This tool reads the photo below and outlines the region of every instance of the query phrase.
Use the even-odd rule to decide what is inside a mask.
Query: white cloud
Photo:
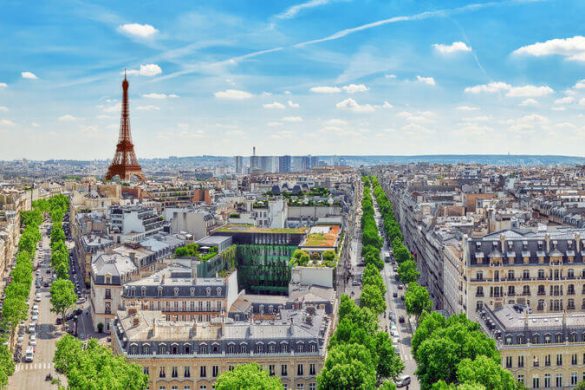
[[[548,86],[544,86],[524,85],[526,86],[514,87],[510,88],[506,96],[511,97],[540,97],[548,95],[554,92],[554,90]]]
[[[522,101],[519,105],[519,106],[526,107],[532,106],[536,106],[540,103],[537,100],[530,98]]]
[[[511,119],[505,122],[510,125],[510,130],[514,132],[522,133],[529,132],[533,130],[538,127],[541,127],[549,123],[549,119],[547,117],[537,114],[529,114],[516,119]]]
[[[223,100],[243,100],[252,98],[254,96],[250,93],[242,90],[228,89],[227,90],[215,92],[214,95],[217,98]]]
[[[150,77],[158,75],[162,73],[162,70],[160,66],[156,64],[141,64],[139,69],[132,69],[127,71],[127,74],[132,75],[136,75]]]
[[[273,122],[269,122],[268,121],[267,126],[272,127],[279,127],[283,125],[281,122],[275,121],[271,121]]]
[[[292,122],[294,123],[303,122],[303,118],[299,116],[286,116],[288,117],[283,117],[282,120],[284,122]]]
[[[578,89],[585,89],[585,79],[578,81],[574,86],[573,88]]]
[[[8,88],[6,87],[9,86],[5,83],[4,82],[0,82],[0,89]]]
[[[494,93],[502,91],[506,91],[510,89],[512,85],[502,82],[491,82],[489,83],[465,88],[463,92],[468,93],[476,94],[485,92],[486,93]]]
[[[333,119],[331,119],[324,122],[325,126],[329,126],[338,127],[348,125],[348,122],[344,120],[335,118]]]
[[[479,107],[466,105],[461,105],[456,107],[456,110],[463,111],[467,111],[467,112],[471,111],[475,111],[479,110]]]
[[[562,105],[569,104],[573,103],[575,100],[572,96],[568,96],[554,100],[554,104],[558,105]]]
[[[585,106],[585,98],[581,98],[583,99],[580,99],[579,104],[581,106]]]
[[[77,120],[78,120],[78,118],[74,116],[69,114],[65,114],[65,115],[59,117],[58,120],[58,121],[63,122],[73,122]]]
[[[109,106],[101,107],[103,112],[106,113],[116,113],[121,111],[121,103],[117,102],[119,103],[113,104],[115,105]]]
[[[0,106],[0,112],[7,112],[9,111],[8,107],[4,106]]]
[[[342,88],[345,92],[349,93],[353,93],[362,92],[368,91],[368,87],[363,84],[351,84],[347,85],[342,87]]]
[[[557,55],[572,61],[585,61],[585,36],[574,36],[574,37],[562,39],[554,39],[521,47],[513,52],[513,54],[520,55],[525,55],[539,57]]]
[[[137,110],[142,111],[157,111],[161,109],[157,106],[153,105],[145,105],[143,106],[139,106],[138,105]]]
[[[411,123],[427,123],[432,122],[435,116],[434,112],[429,111],[415,112],[402,111],[395,115],[399,118],[401,118]]]
[[[277,139],[288,139],[292,138],[294,134],[292,131],[288,130],[280,130],[280,131],[273,133],[270,136],[270,138]]]
[[[272,94],[271,92],[263,91],[260,95],[264,97],[268,97],[273,95]]]
[[[299,108],[300,106],[301,105],[290,100],[289,99],[287,103],[290,108]]]
[[[323,94],[332,94],[341,92],[341,90],[339,87],[321,86],[316,86],[318,87],[314,87],[310,88],[310,91],[314,93]]]
[[[275,101],[275,102],[265,104],[262,106],[266,109],[285,109],[285,105],[281,103]]]
[[[33,123],[32,121],[31,126],[37,128],[41,126],[37,123],[35,122],[34,121]]]
[[[449,45],[441,44],[434,44],[433,46],[435,50],[441,54],[451,54],[459,52],[471,52],[473,48],[469,47],[466,43],[460,41],[456,41]]]
[[[416,79],[417,81],[424,84],[431,86],[435,86],[436,84],[436,83],[433,77],[426,77],[418,75],[417,74]]]
[[[7,127],[11,127],[15,125],[16,124],[12,121],[7,119],[0,119],[0,126]]]
[[[152,99],[157,99],[161,100],[163,99],[178,98],[178,95],[174,94],[154,93],[150,93],[146,94],[143,94],[142,96],[143,98]]]
[[[390,79],[396,79],[397,77],[397,75],[393,74],[387,74],[386,73],[385,78]]]
[[[293,18],[300,12],[304,10],[328,4],[331,0],[309,0],[309,1],[292,6],[287,9],[281,13],[275,16],[275,18],[280,19],[289,19]]]
[[[21,77],[25,79],[29,79],[34,80],[38,79],[38,78],[34,73],[27,71],[23,71],[25,72],[21,72]]]
[[[383,105],[382,103],[382,108],[384,108],[388,109],[393,108],[393,105],[387,101],[384,101]]]
[[[511,97],[540,97],[548,95],[554,92],[554,90],[548,86],[543,86],[527,85],[515,87],[505,82],[493,82],[489,83],[465,88],[464,92],[473,94],[486,93],[496,93],[504,91],[507,91],[506,96]]]
[[[151,25],[147,24],[129,23],[131,24],[123,24],[118,27],[118,31],[130,36],[145,39],[153,37],[159,31]]]
[[[358,113],[367,113],[375,111],[375,107],[369,104],[359,105],[354,99],[348,98],[336,104],[336,108],[350,111]]]

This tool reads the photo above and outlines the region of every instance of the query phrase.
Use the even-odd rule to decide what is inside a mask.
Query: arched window
[[[557,333],[555,336],[555,343],[561,343],[563,342],[562,339],[563,338],[561,333]]]
[[[264,352],[264,345],[260,343],[261,344],[256,344],[255,349],[255,353],[258,353],[259,354]]]
[[[317,352],[317,347],[315,343],[311,343],[310,346],[310,352]]]
[[[206,295],[209,296],[211,295],[211,287],[207,287],[206,290]]]
[[[217,295],[217,296],[221,296],[222,292],[222,288],[221,287],[217,287],[216,291]]]
[[[233,344],[229,344],[227,348],[228,355],[229,354],[234,354],[235,352],[235,345]]]
[[[243,343],[245,344],[240,344],[240,353],[248,353],[248,348],[247,344]]]
[[[163,292],[163,287],[161,286],[159,286],[157,290],[158,295],[159,297],[162,296]]]
[[[574,332],[570,334],[569,339],[570,342],[577,342],[577,334]]]
[[[199,349],[199,353],[202,354],[207,354],[208,352],[208,348],[206,344],[200,344]]]
[[[165,344],[159,344],[158,349],[158,354],[163,355],[167,353],[167,348]]]
[[[274,343],[270,343],[268,346],[268,353],[275,353],[276,351],[276,347],[275,349],[276,345]]]
[[[145,344],[143,345],[142,346],[142,354],[150,354],[151,352],[150,345],[146,344]]]
[[[193,297],[195,294],[195,289],[196,288],[192,287],[190,289],[190,295]]]
[[[539,340],[540,338],[538,334],[536,334],[532,336],[531,343],[535,344],[539,344],[540,340]]]
[[[178,344],[172,344],[171,347],[171,354],[178,354],[179,348]]]
[[[142,297],[146,296],[146,286],[142,286],[141,289],[141,296],[144,296]]]
[[[281,346],[281,352],[284,353],[288,353],[289,349],[289,347],[287,343],[282,343]]]
[[[300,343],[298,343],[296,347],[296,351],[300,353],[304,352],[304,344]]]
[[[191,345],[189,344],[184,344],[184,349],[183,347],[184,353],[185,354],[191,354]]]
[[[179,294],[179,289],[180,288],[176,287],[174,289],[174,295],[176,298]]]
[[[545,334],[544,337],[544,343],[546,344],[551,343],[552,339],[552,336],[549,334]]]
[[[138,354],[138,345],[134,344],[131,344],[130,349],[130,354],[134,355],[137,354]]]

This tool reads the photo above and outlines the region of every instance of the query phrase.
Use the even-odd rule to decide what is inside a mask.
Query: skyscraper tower
[[[108,169],[105,179],[109,180],[118,175],[122,181],[128,181],[132,176],[136,176],[139,180],[144,181],[145,177],[135,155],[134,146],[132,142],[131,135],[129,116],[128,89],[129,85],[125,73],[125,77],[122,83],[123,93],[122,107],[119,138],[114,158]]]

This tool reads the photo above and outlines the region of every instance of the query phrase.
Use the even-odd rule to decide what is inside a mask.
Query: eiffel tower
[[[129,181],[132,176],[136,176],[141,181],[145,181],[144,175],[136,157],[131,137],[129,114],[128,91],[129,84],[125,75],[122,85],[123,91],[123,96],[121,117],[119,138],[114,157],[108,169],[105,179],[110,181],[114,176],[119,176],[121,181]]]

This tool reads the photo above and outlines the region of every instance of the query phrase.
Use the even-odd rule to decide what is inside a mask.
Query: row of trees
[[[51,215],[52,225],[50,237],[51,243],[51,266],[57,277],[50,287],[52,310],[64,318],[68,310],[74,306],[77,300],[77,296],[75,292],[75,286],[69,278],[69,251],[66,245],[66,236],[62,226],[62,222],[69,208],[69,199],[63,195],[58,195],[49,199],[46,206],[47,211]]]
[[[478,323],[468,320],[463,314],[445,318],[441,313],[423,313],[418,327],[412,339],[412,350],[418,367],[416,373],[422,389],[488,389],[492,390],[522,389],[522,385],[518,384],[510,372],[500,366],[500,355],[496,348],[495,341],[485,334]]]
[[[64,374],[67,378],[68,389],[75,390],[119,389],[140,390],[148,388],[148,376],[144,374],[141,366],[129,363],[125,357],[112,354],[111,349],[106,346],[100,345],[96,339],[90,339],[87,343],[68,335],[66,335],[57,342],[57,347],[53,361],[57,372]]]
[[[5,298],[2,310],[2,320],[0,324],[4,334],[8,334],[11,341],[20,322],[26,320],[28,313],[28,300],[33,279],[33,260],[35,256],[37,245],[41,238],[39,227],[43,220],[43,214],[37,203],[34,201],[32,210],[21,212],[21,223],[24,228],[20,238],[18,250],[15,261],[15,265],[10,275],[10,282],[4,290]],[[15,367],[9,347],[3,343],[0,346],[0,387],[5,387],[8,382],[8,377],[14,373]]]
[[[416,316],[417,320],[423,312],[432,310],[433,305],[428,290],[416,282],[420,275],[412,255],[404,243],[400,226],[395,217],[393,206],[376,177],[371,177],[370,180],[374,189],[374,194],[383,219],[384,227],[384,231],[388,240],[392,242],[393,253],[398,265],[398,275],[400,280],[408,286],[405,295],[405,304],[407,313]]]
[[[339,311],[339,323],[329,342],[327,358],[318,379],[319,389],[387,389],[395,389],[393,380],[403,371],[404,365],[397,354],[387,333],[378,329],[378,317],[386,308],[385,294],[386,288],[379,271],[383,268],[383,260],[379,257],[383,241],[379,234],[374,215],[374,209],[371,192],[371,183],[369,177],[363,177],[364,189],[362,204],[362,239],[363,245],[362,254],[366,266],[362,275],[362,290],[359,307],[345,294],[341,296]]]
[[[318,377],[318,383],[319,389],[373,389],[377,387],[383,389],[390,389],[394,388],[393,380],[404,370],[404,364],[394,350],[391,340],[386,332],[378,330],[378,317],[370,308],[357,306],[351,298],[344,294],[341,297],[339,309],[339,323],[329,342],[327,359],[321,372]]]

